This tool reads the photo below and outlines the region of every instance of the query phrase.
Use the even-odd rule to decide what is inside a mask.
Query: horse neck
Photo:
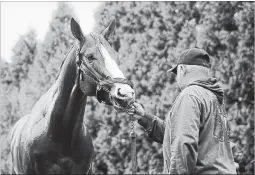
[[[76,144],[78,140],[79,142],[79,137],[82,132],[83,122],[86,105],[87,99],[87,97],[81,90],[77,85],[75,85],[71,94],[69,100],[63,119],[62,125],[63,129],[62,135],[64,136],[63,144],[64,144],[66,149],[68,150],[74,148],[75,142]]]
[[[51,115],[49,115],[49,125],[48,134],[53,138],[51,139],[57,140],[62,142],[73,142],[73,136],[77,136],[80,131],[82,127],[84,113],[85,109],[86,97],[80,89],[81,88],[76,86],[77,73],[76,58],[76,50],[74,46],[69,52],[64,62],[63,63],[57,79],[55,84],[56,88],[53,97],[52,105],[48,108],[51,110],[47,112]]]

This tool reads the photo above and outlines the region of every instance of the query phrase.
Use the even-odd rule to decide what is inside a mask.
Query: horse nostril
[[[121,95],[120,89],[122,88],[118,88],[117,92],[118,91],[117,95],[118,94],[120,96],[126,96],[122,94]]]
[[[133,91],[129,92],[131,91],[127,92],[124,91],[124,94],[123,92],[120,87],[119,89],[118,87],[117,91],[117,95],[121,97],[124,97],[133,98],[135,94],[134,91]]]

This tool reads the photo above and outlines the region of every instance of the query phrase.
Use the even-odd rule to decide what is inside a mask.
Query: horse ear
[[[114,32],[116,23],[115,20],[116,19],[112,20],[111,22],[102,33],[102,37],[103,35],[107,41],[113,32]]]
[[[73,36],[81,42],[84,40],[84,36],[81,29],[79,24],[73,19],[75,18],[71,18],[71,29]]]

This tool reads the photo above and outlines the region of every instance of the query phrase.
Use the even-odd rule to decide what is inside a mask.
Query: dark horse
[[[71,30],[73,35],[77,40],[70,50],[61,66],[59,74],[56,81],[51,87],[39,100],[33,108],[30,114],[23,117],[15,124],[11,134],[11,151],[13,167],[13,173],[20,174],[90,174],[94,150],[91,138],[83,121],[87,98],[87,96],[96,96],[99,101],[113,106],[118,110],[125,110],[134,100],[135,96],[132,83],[126,79],[115,62],[119,55],[112,49],[107,40],[115,28],[115,21],[112,21],[106,29],[99,35],[92,33],[84,36],[78,23],[73,19],[71,19]]]

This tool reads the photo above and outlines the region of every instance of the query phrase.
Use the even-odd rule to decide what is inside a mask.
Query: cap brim
[[[167,70],[167,72],[171,72],[177,75],[177,65],[171,68],[172,69]]]

